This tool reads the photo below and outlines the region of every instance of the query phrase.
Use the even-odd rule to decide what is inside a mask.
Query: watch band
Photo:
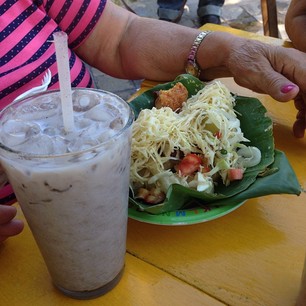
[[[199,77],[201,72],[201,70],[196,60],[196,56],[198,49],[202,42],[209,33],[211,33],[211,31],[202,31],[202,32],[198,34],[194,41],[188,56],[187,61],[185,68],[186,73],[190,74],[196,77]]]

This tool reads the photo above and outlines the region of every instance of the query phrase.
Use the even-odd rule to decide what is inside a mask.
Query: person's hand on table
[[[304,137],[306,126],[306,54],[295,49],[269,45],[263,43],[255,40],[247,40],[233,37],[231,41],[232,47],[225,58],[225,66],[238,84],[245,87],[260,93],[268,94],[278,101],[283,102],[294,100],[295,106],[297,110],[297,115],[295,123],[293,125],[293,133],[298,138]],[[211,78],[210,70],[204,72],[204,77]]]
[[[22,230],[24,226],[22,220],[14,220],[16,215],[17,211],[16,207],[8,205],[13,203],[13,196],[11,187],[8,185],[6,185],[7,179],[5,174],[0,165],[0,243],[7,239],[8,237],[13,236],[19,234]]]
[[[22,221],[14,219],[16,215],[17,211],[16,207],[7,205],[0,205],[0,243],[7,239],[8,237],[13,236],[19,234],[22,230],[24,225]]]
[[[296,0],[292,0],[287,11],[285,19],[285,26],[286,32],[294,47],[302,51],[306,52],[306,34],[305,30],[306,26],[306,1]]]
[[[298,111],[296,118],[296,120],[293,126],[293,130],[295,135],[297,138],[301,138],[304,136],[306,127],[306,94],[298,94],[298,95],[294,100],[295,106]]]
[[[306,26],[306,1],[292,0],[287,11],[285,21],[285,27],[287,34],[293,45],[297,49],[301,51],[306,52],[306,34],[305,30]],[[303,126],[305,126],[306,108],[306,96],[301,94],[295,100],[295,106],[299,111],[297,115],[297,120],[295,124],[295,129],[298,130],[302,129]]]

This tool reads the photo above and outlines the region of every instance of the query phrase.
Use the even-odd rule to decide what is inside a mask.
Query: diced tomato
[[[202,173],[206,173],[210,171],[211,171],[211,169],[208,165],[204,165],[201,170]]]
[[[214,136],[218,139],[220,139],[222,136],[222,134],[220,130],[218,131],[215,133],[214,132]]]
[[[176,169],[179,174],[183,176],[189,175],[199,170],[202,161],[201,157],[196,154],[190,153],[186,155],[179,164],[178,164]]]
[[[228,170],[228,177],[229,181],[241,180],[243,177],[243,171],[244,173],[243,169],[237,168],[233,168]]]

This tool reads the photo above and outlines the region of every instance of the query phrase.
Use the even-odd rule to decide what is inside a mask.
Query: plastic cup
[[[119,281],[123,273],[126,248],[126,236],[128,212],[128,203],[131,133],[134,114],[128,104],[116,95],[101,90],[87,89],[74,89],[73,93],[76,127],[76,131],[66,135],[62,127],[61,108],[59,98],[59,91],[50,91],[32,96],[11,104],[0,113],[0,153],[1,163],[15,192],[18,201],[43,257],[54,284],[64,294],[74,298],[85,299],[97,297],[111,290]],[[43,131],[41,136],[39,130]]]

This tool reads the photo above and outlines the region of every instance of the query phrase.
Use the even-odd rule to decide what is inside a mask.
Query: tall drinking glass
[[[133,113],[127,103],[117,96],[106,91],[91,89],[73,89],[74,130],[66,134],[63,124],[59,91],[50,91],[32,96],[13,103],[0,113],[0,153],[1,163],[15,192],[19,203],[47,266],[54,285],[66,295],[81,299],[93,298],[103,294],[113,288],[119,281],[123,271],[126,245],[131,135]]]

